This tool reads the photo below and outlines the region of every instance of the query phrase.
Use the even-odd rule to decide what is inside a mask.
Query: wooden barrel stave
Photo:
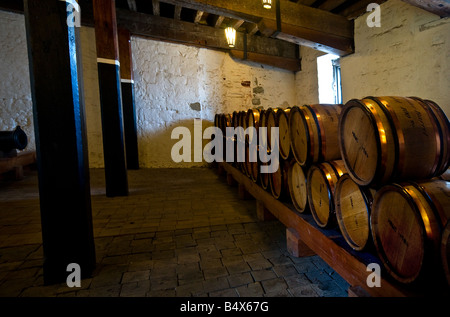
[[[334,197],[335,188],[338,180],[346,171],[342,160],[335,160],[335,161],[316,163],[308,170],[307,181],[307,185],[308,201],[311,212],[316,223],[319,227],[326,228],[330,228],[336,226],[337,224],[335,212]]]
[[[371,217],[372,236],[379,256],[388,272],[397,280],[403,283],[411,283],[426,276],[439,276],[442,271],[440,251],[442,232],[450,217],[450,183],[436,179],[418,183],[412,182],[400,184],[392,184],[384,186],[376,193],[373,205]]]

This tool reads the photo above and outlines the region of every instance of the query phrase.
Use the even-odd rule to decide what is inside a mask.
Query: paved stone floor
[[[129,197],[107,198],[104,190],[104,170],[91,170],[92,209],[97,261],[97,267],[92,278],[81,280],[81,288],[70,288],[65,284],[44,286],[42,266],[43,258],[37,180],[37,173],[32,171],[25,174],[25,179],[18,181],[0,181],[0,297],[53,297],[57,296],[106,297],[253,297],[274,296],[297,297],[303,296],[340,297],[347,296],[348,283],[344,280],[318,256],[298,258],[291,256],[286,249],[286,229],[278,220],[262,222],[257,220],[255,200],[238,200],[237,188],[227,185],[225,179],[218,176],[216,170],[207,168],[188,169],[144,169],[137,171],[129,171],[129,183],[130,193]]]

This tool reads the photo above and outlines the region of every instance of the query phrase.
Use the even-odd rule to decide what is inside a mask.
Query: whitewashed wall
[[[344,103],[353,98],[363,98],[367,96],[381,96],[385,95],[414,96],[430,99],[438,103],[450,118],[450,19],[445,19],[399,0],[390,0],[381,5],[381,27],[369,28],[366,22],[369,12],[355,20],[355,53],[341,58],[343,97]],[[301,47],[302,70],[296,74],[296,81],[295,85],[297,90],[296,100],[298,104],[318,103],[317,64],[317,59],[322,53],[311,49]]]
[[[134,66],[137,117],[138,123],[140,162],[145,167],[169,167],[190,166],[194,164],[173,163],[170,156],[172,146],[179,140],[171,140],[171,131],[178,126],[189,127],[193,136],[194,118],[203,119],[203,128],[212,125],[215,113],[231,113],[236,110],[244,110],[259,106],[267,107],[293,104],[295,100],[294,73],[249,62],[235,61],[226,53],[182,45],[161,42],[140,38],[132,38],[132,47]],[[242,83],[246,81],[250,82],[250,87]]]
[[[18,124],[23,129],[28,136],[28,146],[26,150],[35,150],[35,143],[31,95],[27,45],[26,38],[24,17],[22,15],[0,11],[0,74],[1,78],[0,83],[0,131],[12,131]]]
[[[142,167],[187,167],[205,165],[204,163],[174,163],[170,155],[172,147],[178,140],[171,140],[172,130],[178,126],[185,126],[191,129],[193,135],[194,118],[203,119],[203,128],[212,125],[215,112],[231,112],[258,106],[268,107],[292,105],[295,101],[294,73],[250,62],[242,62],[232,59],[226,53],[175,44],[167,43],[132,37],[132,46],[134,63],[138,133],[140,163]],[[0,83],[0,130],[11,130],[20,124],[30,138],[29,151],[35,148],[32,108],[24,15],[0,11],[0,73],[3,79]],[[81,41],[88,141],[90,167],[99,168],[104,167],[99,93],[98,86],[95,39],[94,29],[81,27]],[[250,86],[245,85],[244,82],[250,82]]]
[[[450,115],[450,19],[440,19],[439,16],[433,14],[399,0],[391,0],[381,5],[381,27],[368,28],[366,21],[367,14],[355,20],[355,38],[356,50],[354,54],[341,59],[344,101],[353,98],[363,98],[370,95],[379,96],[385,95],[416,96],[433,100],[443,108],[449,117]]]

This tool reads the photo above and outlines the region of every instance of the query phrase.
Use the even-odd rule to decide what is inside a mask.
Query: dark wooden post
[[[90,277],[95,267],[95,249],[93,235],[89,171],[86,137],[84,99],[80,57],[79,28],[74,24],[69,27],[68,9],[73,15],[71,6],[65,2],[56,0],[25,0],[24,5],[29,61],[38,165],[40,203],[44,259],[44,283],[49,284],[65,282],[71,271],[67,272],[68,264],[75,263],[81,267],[81,278]]]
[[[95,24],[95,28],[100,96],[104,154],[105,171],[106,193],[107,197],[124,196],[128,195],[128,185],[123,128],[121,87],[120,74],[119,52],[117,28],[115,4],[115,0],[93,0],[93,9]]]
[[[131,53],[130,32],[125,29],[119,29],[119,47],[120,65],[122,96],[124,130],[126,149],[127,168],[133,170],[139,169],[139,161],[138,144],[135,107],[134,88],[134,79]]]

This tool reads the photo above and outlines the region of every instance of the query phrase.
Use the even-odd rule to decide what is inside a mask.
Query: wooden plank
[[[325,47],[334,47],[336,42],[343,46],[348,47],[348,43],[353,41],[353,21],[349,21],[345,17],[322,10],[284,0],[281,0],[280,10],[282,19],[281,23],[291,27],[286,27],[284,32],[291,37],[298,37],[303,40],[303,36],[308,36],[305,40],[318,43]],[[258,23],[263,19],[276,21],[275,11],[273,7],[271,10],[264,9],[261,4],[257,1],[225,0],[215,0],[214,2],[207,0],[165,0],[166,2],[181,5],[193,9],[209,12],[217,15],[221,15],[236,19],[242,19],[247,22]],[[342,50],[341,46],[336,49]],[[290,31],[295,31],[292,35]]]
[[[152,0],[153,15],[156,16],[160,16],[160,5],[159,0]]]
[[[403,0],[403,1],[432,13],[433,13],[441,17],[449,17],[450,15],[450,2],[447,0],[430,0],[426,1],[420,0]]]
[[[313,48],[317,50],[342,56],[348,55],[354,51],[354,44],[353,39],[341,38],[328,34],[322,34],[312,29],[300,28],[294,25],[285,23],[281,23],[281,30],[278,30],[276,20],[270,19],[262,19],[258,24],[258,28],[262,34],[299,45]]]
[[[300,59],[294,58],[287,58],[250,52],[247,53],[245,58],[243,51],[231,50],[230,53],[231,56],[237,58],[263,64],[272,66],[284,69],[291,71],[296,72],[301,70],[301,63]]]
[[[132,11],[137,11],[137,9],[136,0],[127,0],[129,9]]]
[[[200,23],[201,20],[203,16],[203,14],[205,12],[201,11],[197,11],[194,21],[195,25],[196,24]]]
[[[176,5],[174,11],[174,19],[179,20],[181,19],[181,13],[182,7],[178,5]]]
[[[294,207],[280,201],[274,199],[272,195],[239,171],[227,163],[217,163],[229,173],[231,173],[236,181],[251,195],[261,202],[276,218],[288,228],[294,228],[298,233],[300,238],[309,248],[315,252],[342,277],[353,286],[359,286],[372,296],[402,297],[416,294],[394,280],[384,271],[382,271],[381,278],[381,287],[368,287],[366,280],[368,276],[367,267],[368,263],[380,263],[378,257],[366,252],[358,252],[351,250],[339,232],[332,230],[325,230],[318,227],[310,214],[299,214]]]
[[[178,43],[229,51],[223,29],[208,26],[200,24],[196,24],[183,21],[178,21],[168,18],[152,16],[140,13],[121,10],[117,10],[118,23],[120,27],[127,28],[134,35],[147,37],[149,38]],[[276,39],[247,35],[248,51],[268,55],[281,57],[289,59],[296,58],[297,54],[297,45]],[[243,33],[237,31],[236,45],[235,50],[244,51],[243,37]]]
[[[385,2],[387,0],[362,0],[354,3],[349,6],[347,6],[343,9],[338,12],[337,13],[347,18],[348,19],[355,19],[361,15],[367,12],[367,6],[371,3],[375,3],[380,4]],[[335,9],[339,9],[339,6],[338,8]]]
[[[237,30],[240,28],[245,21],[243,20],[237,20],[236,22],[232,24],[232,27]]]
[[[330,11],[336,8],[340,5],[341,5],[347,1],[348,0],[327,0],[319,6],[318,7],[319,9],[327,11]]]

